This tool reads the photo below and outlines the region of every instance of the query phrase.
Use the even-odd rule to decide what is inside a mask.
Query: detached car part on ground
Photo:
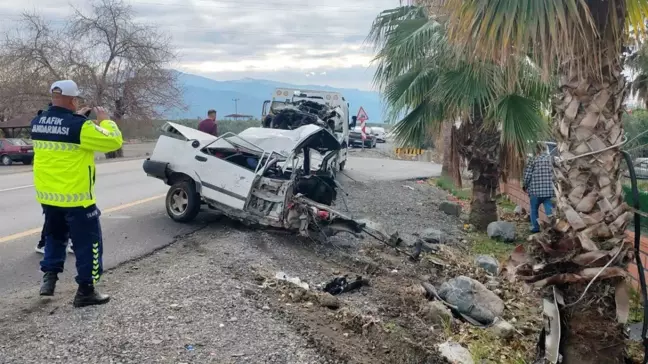
[[[330,132],[319,126],[310,124],[291,130],[250,128],[237,135],[229,133],[217,138],[194,129],[173,123],[166,123],[163,127],[163,134],[158,140],[151,156],[143,163],[143,169],[148,175],[162,180],[171,187],[166,197],[167,214],[175,221],[188,222],[195,218],[203,205],[247,224],[280,228],[298,232],[302,235],[324,238],[342,231],[358,234],[364,231],[383,240],[398,243],[398,235],[390,236],[368,222],[357,221],[329,207],[337,196],[337,186],[331,171],[327,170],[327,158],[331,158],[340,147],[339,142]],[[310,167],[312,152],[326,155],[321,169],[313,172]]]

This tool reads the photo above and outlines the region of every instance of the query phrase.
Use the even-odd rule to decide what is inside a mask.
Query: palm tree
[[[374,23],[369,38],[377,48],[377,69],[374,80],[382,90],[393,119],[399,120],[394,129],[398,142],[418,145],[432,132],[438,133],[443,123],[455,123],[458,119],[461,129],[455,131],[459,153],[468,163],[468,169],[472,171],[473,181],[470,221],[477,229],[485,230],[489,223],[497,220],[496,197],[502,167],[501,156],[508,156],[510,160],[519,160],[527,149],[527,141],[534,139],[542,132],[546,125],[540,114],[542,102],[548,100],[548,89],[541,84],[538,75],[531,64],[521,57],[518,65],[515,83],[508,83],[511,78],[508,70],[489,62],[471,61],[457,52],[447,41],[445,27],[442,22],[429,16],[427,8],[419,6],[403,6],[380,13]],[[499,153],[502,148],[508,153]]]
[[[631,246],[624,241],[624,233],[631,214],[623,201],[620,177],[621,149],[624,138],[622,118],[625,93],[622,51],[629,30],[645,35],[645,20],[648,13],[648,0],[444,0],[444,14],[447,18],[449,37],[453,44],[477,59],[491,61],[504,65],[521,54],[528,56],[541,66],[545,75],[558,74],[560,81],[553,107],[553,118],[561,161],[555,167],[558,210],[555,221],[541,234],[534,237],[531,261],[520,274],[538,287],[549,287],[545,307],[556,306],[560,310],[546,310],[546,317],[553,330],[558,322],[563,322],[562,330],[547,332],[546,358],[553,360],[557,357],[558,343],[565,363],[622,363],[624,356],[623,323],[628,313],[624,270],[632,254]]]

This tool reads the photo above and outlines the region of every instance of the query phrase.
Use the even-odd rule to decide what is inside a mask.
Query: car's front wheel
[[[0,156],[0,164],[7,166],[11,165],[12,163],[12,159],[7,155],[4,155]]]
[[[186,180],[175,183],[169,190],[166,197],[166,209],[168,214],[174,221],[181,222],[188,222],[194,219],[200,211],[201,201],[200,196],[196,191],[195,182]]]

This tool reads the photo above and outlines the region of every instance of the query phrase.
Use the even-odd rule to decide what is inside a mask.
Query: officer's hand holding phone
[[[93,119],[96,120],[96,123],[99,123],[104,120],[110,120],[110,117],[107,110],[105,108],[101,107],[94,107],[92,111],[96,114],[96,118]]]

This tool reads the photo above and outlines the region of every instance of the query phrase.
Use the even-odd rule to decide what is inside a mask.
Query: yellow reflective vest
[[[96,170],[94,158],[95,152],[107,153],[120,149],[123,142],[122,134],[114,121],[104,120],[97,124],[83,116],[61,107],[51,106],[31,121],[31,134],[34,150],[33,174],[37,200],[42,204],[61,207],[87,207],[96,203],[94,187],[96,176]]]

